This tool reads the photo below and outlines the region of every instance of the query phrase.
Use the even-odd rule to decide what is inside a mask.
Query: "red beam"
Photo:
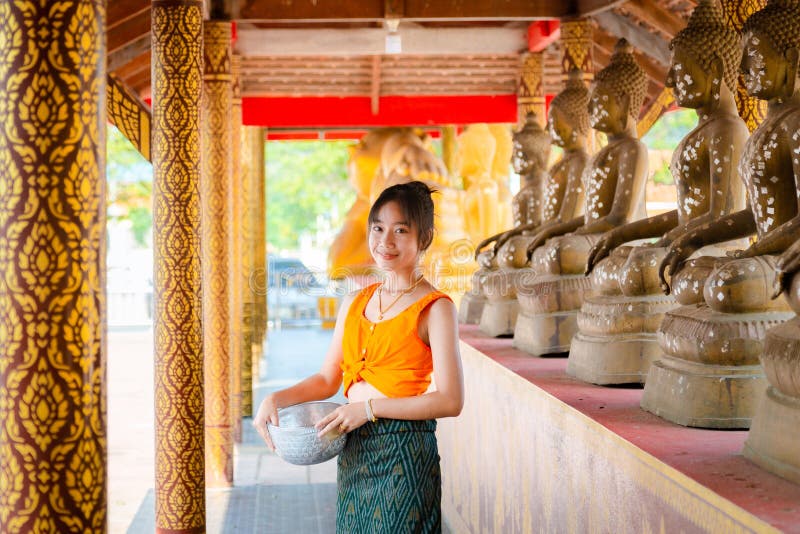
[[[381,97],[378,115],[371,114],[371,97],[244,97],[242,104],[244,125],[278,128],[334,128],[421,125],[464,124],[485,122],[490,123],[515,123],[517,119],[517,103],[515,94],[502,95],[452,96],[391,96]]]
[[[270,141],[314,140],[359,140],[370,131],[366,129],[358,130],[291,130],[277,131],[267,129],[266,139]],[[441,138],[441,133],[439,129],[429,129],[424,132],[431,138],[436,139]]]
[[[554,42],[560,38],[560,22],[557,20],[540,20],[532,22],[529,26],[527,34],[528,40],[528,47],[530,52],[541,52]]]

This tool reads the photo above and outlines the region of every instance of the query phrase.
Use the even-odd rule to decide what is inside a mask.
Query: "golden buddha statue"
[[[759,357],[769,384],[757,406],[743,452],[745,456],[765,469],[800,484],[800,443],[795,434],[786,430],[800,426],[800,317],[796,316],[788,321],[766,331],[763,353]],[[776,264],[785,299],[796,314],[800,314],[800,240],[796,242],[780,256]]]
[[[647,173],[647,148],[637,139],[636,122],[645,96],[646,78],[644,71],[636,62],[629,44],[622,38],[617,44],[609,65],[597,74],[588,105],[591,127],[608,134],[608,144],[593,157],[583,173],[584,215],[540,229],[528,245],[527,252],[531,259],[532,276],[520,280],[517,290],[520,309],[514,332],[514,346],[535,355],[566,352],[576,329],[576,317],[584,298],[591,290],[591,279],[584,274],[589,251],[602,233],[645,215],[644,196]]]
[[[507,184],[508,177],[506,172],[504,177],[496,175],[499,164],[495,164],[495,156],[498,152],[498,145],[502,146],[503,138],[497,128],[492,129],[486,124],[470,124],[457,139],[458,146],[456,154],[456,173],[461,176],[465,192],[463,206],[466,228],[469,238],[475,243],[511,225],[511,197]],[[506,168],[510,160],[510,151],[504,149],[499,153],[509,159],[505,162]]]
[[[680,303],[693,303],[666,313],[659,330],[662,348],[666,354],[650,368],[642,401],[643,408],[679,424],[720,428],[746,428],[765,383],[758,357],[762,350],[765,331],[791,317],[790,309],[784,301],[770,299],[776,279],[776,255],[787,249],[796,238],[800,217],[797,198],[800,185],[800,77],[798,71],[798,48],[800,44],[800,8],[797,0],[770,0],[766,7],[752,15],[746,22],[742,30],[743,54],[741,68],[748,93],[768,102],[767,116],[748,140],[739,163],[739,172],[745,183],[749,208],[700,225],[673,241],[660,267],[661,283],[675,291]],[[729,258],[701,258],[684,263],[687,257],[702,246],[754,235],[758,238],[750,247],[731,254]],[[703,295],[700,305],[693,300],[694,295]],[[667,272],[673,276],[668,286],[665,277]]]
[[[724,21],[721,9],[713,0],[702,0],[690,17],[686,27],[671,41],[672,59],[665,86],[672,88],[678,105],[697,110],[698,124],[680,143],[674,152],[670,167],[678,193],[678,210],[629,223],[605,233],[593,247],[587,263],[587,273],[591,273],[594,295],[586,298],[578,318],[579,331],[572,342],[567,373],[588,382],[600,384],[644,382],[651,362],[660,354],[656,334],[664,313],[678,305],[674,298],[662,293],[658,276],[658,267],[666,252],[666,247],[677,237],[703,224],[743,208],[745,204],[744,190],[736,167],[749,133],[745,124],[738,114],[734,97],[741,54],[739,34]],[[659,238],[655,243],[633,247],[620,244],[650,238]]]

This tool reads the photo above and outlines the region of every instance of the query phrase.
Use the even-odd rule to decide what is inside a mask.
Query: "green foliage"
[[[653,176],[653,182],[666,185],[673,185],[674,181],[673,177],[669,169],[669,165],[665,164],[660,168],[656,170]]]
[[[152,227],[152,166],[115,127],[109,125],[107,141],[107,158],[108,204],[109,218],[113,220],[129,220],[136,243],[143,247],[147,246],[147,239]]]
[[[642,139],[645,145],[651,149],[663,149],[674,150],[680,141],[684,137],[697,125],[698,119],[695,111],[688,109],[679,109],[679,110],[667,113],[662,116]]]
[[[681,109],[664,114],[641,140],[652,151],[666,151],[671,154],[680,142],[697,124],[698,120],[696,112],[690,109]],[[667,161],[654,171],[652,178],[655,183],[659,184],[670,185],[675,182],[669,169],[669,162]]]
[[[272,246],[283,249],[297,249],[301,235],[314,233],[318,230],[330,229],[334,232],[341,228],[346,214],[355,199],[355,192],[348,183],[347,166],[349,155],[347,148],[352,143],[343,141],[272,141],[267,144],[267,233],[269,242]]]

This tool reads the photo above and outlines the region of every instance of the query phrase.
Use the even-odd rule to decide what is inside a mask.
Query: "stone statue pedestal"
[[[519,305],[517,299],[507,299],[501,301],[493,302],[489,299],[483,309],[479,324],[480,331],[488,335],[494,337],[512,335],[514,332],[519,309]]]
[[[483,284],[483,293],[486,300],[480,320],[479,327],[483,333],[494,337],[513,334],[519,309],[519,304],[517,300],[517,293],[518,281],[531,269],[499,269],[488,274]]]
[[[535,356],[568,352],[573,337],[577,330],[577,315],[585,296],[591,294],[592,288],[591,278],[583,275],[536,275],[536,282],[519,286],[517,296],[520,308],[514,331],[514,337],[512,345],[516,348]]]
[[[458,320],[460,324],[477,324],[480,322],[484,307],[487,301],[485,297],[480,290],[476,291],[475,288],[464,294],[459,305]]]
[[[766,330],[790,318],[792,312],[776,311],[740,314],[714,312],[705,303],[680,307],[666,313],[658,333],[659,345],[664,354],[650,366],[641,403],[642,408],[663,418],[681,425],[711,428],[748,428],[758,400],[767,384],[758,357],[762,350]]]
[[[585,382],[603,385],[645,382],[651,363],[661,355],[661,350],[658,346],[657,331],[665,312],[678,307],[673,298],[663,295],[650,295],[638,297],[630,297],[622,295],[596,295],[587,297],[577,317],[578,331],[572,341],[566,373]]]
[[[800,484],[800,442],[796,435],[796,429],[800,427],[800,363],[800,316],[771,329],[766,334],[764,351],[761,356],[761,361],[770,384],[757,407],[743,451],[744,456],[767,470],[796,483]]]

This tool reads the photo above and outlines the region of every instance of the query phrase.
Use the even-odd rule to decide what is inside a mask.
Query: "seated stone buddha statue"
[[[526,250],[531,257],[531,276],[521,277],[517,289],[517,296],[520,306],[514,333],[514,346],[535,355],[566,352],[576,328],[576,318],[585,294],[591,291],[591,279],[584,275],[589,251],[601,234],[645,215],[644,197],[647,174],[647,148],[637,139],[636,122],[645,96],[646,74],[636,62],[629,44],[622,38],[617,44],[609,65],[597,73],[588,106],[591,127],[608,134],[608,144],[599,151],[586,166],[582,177],[584,193],[584,215],[541,229],[532,239]]]
[[[686,27],[671,41],[672,59],[665,86],[672,88],[677,105],[697,110],[698,124],[683,139],[674,152],[670,167],[677,191],[677,210],[623,225],[604,234],[591,250],[587,264],[587,273],[592,273],[593,295],[586,298],[578,318],[579,331],[572,342],[567,373],[588,382],[602,384],[644,382],[651,362],[660,354],[656,334],[664,313],[678,305],[675,299],[662,293],[658,276],[658,267],[666,252],[666,248],[674,239],[699,226],[745,207],[745,193],[736,166],[749,133],[745,124],[738,114],[734,98],[741,53],[739,34],[725,22],[721,9],[713,0],[702,0],[690,17]],[[650,238],[659,238],[655,243],[633,247],[620,244]]]
[[[516,287],[520,276],[528,273],[527,245],[539,229],[573,219],[582,213],[583,205],[582,173],[589,158],[586,149],[589,130],[588,93],[580,70],[575,69],[569,75],[564,89],[551,101],[547,123],[549,139],[563,149],[563,157],[545,173],[546,160],[549,149],[548,138],[533,121],[534,116],[529,116],[525,127],[514,135],[515,151],[513,161],[517,173],[524,177],[525,185],[515,198],[515,227],[485,240],[477,246],[476,255],[481,268],[476,275],[483,281],[479,289],[483,293],[474,299],[479,302],[488,302],[488,309],[483,316],[478,316],[483,332],[495,336],[513,333],[518,309]],[[493,243],[494,247],[480,251]]]
[[[480,265],[520,269],[528,264],[527,247],[531,240],[539,231],[574,219],[582,215],[583,203],[582,173],[589,158],[587,151],[587,138],[590,130],[588,108],[589,93],[583,81],[582,72],[576,68],[569,73],[565,88],[551,100],[547,123],[547,131],[552,142],[563,149],[563,157],[543,176],[540,187],[528,181],[530,173],[516,172],[526,175],[526,183],[533,186],[521,189],[520,210],[523,203],[528,202],[530,206],[526,213],[532,213],[528,221],[516,220],[514,228],[487,238],[476,247],[476,256]],[[529,160],[537,146],[527,141],[535,139],[521,130],[514,161],[523,154]],[[540,192],[540,200],[528,194],[535,189]],[[493,243],[493,247],[485,252],[481,250]]]
[[[800,77],[798,71],[798,50],[800,46],[800,5],[797,0],[770,0],[765,7],[748,18],[742,30],[743,54],[741,68],[747,93],[769,102],[767,116],[748,139],[739,163],[739,171],[746,188],[749,208],[700,225],[673,241],[660,267],[660,277],[666,288],[674,291],[679,302],[686,305],[665,314],[658,333],[665,355],[650,368],[642,401],[643,408],[679,424],[725,428],[748,427],[758,397],[765,384],[758,361],[766,329],[786,320],[792,315],[785,301],[770,299],[776,276],[776,254],[783,252],[796,240],[800,219],[798,196],[800,185]],[[754,235],[757,240],[746,249],[737,251],[726,258],[701,258],[684,263],[687,257],[702,246]],[[665,273],[673,275],[668,286],[665,279]],[[676,387],[683,395],[675,396]]]
[[[511,210],[514,216],[515,227],[541,221],[542,184],[547,167],[547,162],[550,152],[550,138],[538,123],[534,114],[529,114],[523,127],[513,135],[513,157],[511,158],[514,169],[524,180],[524,185],[511,201]],[[514,333],[513,321],[516,317],[516,298],[510,302],[512,309],[497,309],[491,304],[494,300],[487,300],[487,293],[484,283],[488,274],[493,274],[497,267],[494,252],[487,251],[478,256],[480,269],[473,275],[472,287],[466,298],[461,300],[461,305],[471,307],[470,313],[462,312],[462,316],[472,314],[472,323],[481,323],[481,330],[492,336]]]
[[[766,331],[763,353],[759,357],[769,384],[758,403],[743,451],[744,456],[766,469],[796,483],[800,483],[800,443],[795,434],[786,430],[800,426],[800,316],[796,315],[791,319]],[[778,293],[777,298],[785,298],[794,312],[800,315],[800,239],[779,257],[776,266],[781,283],[778,289],[783,291],[783,297]]]
[[[512,141],[513,150],[511,160],[515,171],[523,178],[523,185],[518,193],[512,198],[511,205],[515,226],[541,222],[541,205],[543,180],[550,151],[550,139],[539,124],[534,113],[527,114],[525,126],[513,134]],[[477,324],[480,320],[486,299],[483,293],[483,281],[489,271],[497,268],[494,252],[487,251],[481,254],[475,253],[480,268],[474,273],[470,291],[462,298],[459,311],[460,323],[465,324]],[[485,246],[502,234],[497,234],[481,242],[481,246]]]

